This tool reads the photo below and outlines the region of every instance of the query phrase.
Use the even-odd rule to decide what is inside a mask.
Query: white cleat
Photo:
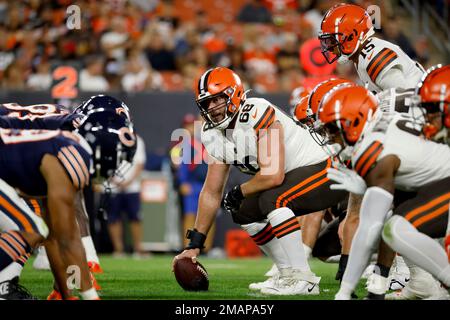
[[[410,279],[410,273],[409,269],[401,256],[396,256],[389,276],[390,281],[389,290],[400,290],[404,288],[406,286]]]
[[[37,270],[51,270],[49,261],[44,247],[39,247],[39,251],[33,263],[33,268]]]
[[[370,276],[374,273],[375,265],[373,264],[369,264],[363,273],[361,277],[363,279],[369,279]]]
[[[450,295],[449,291],[447,291],[444,287],[440,286],[438,291],[436,293],[429,297],[424,299],[425,300],[450,300]]]
[[[430,274],[425,273],[417,277],[412,277],[403,289],[386,295],[385,298],[387,300],[410,300],[425,299],[440,300],[441,297],[445,297],[448,293],[446,291],[444,292],[439,282],[434,279]]]
[[[274,277],[279,275],[279,270],[277,266],[275,265],[277,264],[273,264],[270,270],[265,273],[265,276],[268,277]]]
[[[367,282],[366,287],[368,292],[377,295],[383,295],[387,292],[389,281],[388,283],[388,278],[386,278],[376,273],[372,273],[367,280]]]
[[[320,295],[319,283],[321,278],[316,276],[311,272],[304,272],[297,270],[295,271],[291,271],[290,274],[284,275],[279,277],[278,281],[274,282],[274,285],[270,287],[266,287],[261,289],[261,293],[267,295],[277,295],[281,296],[300,295]]]
[[[264,288],[266,288],[274,286],[276,281],[278,281],[278,274],[277,276],[271,277],[270,277],[266,280],[261,282],[251,283],[249,286],[249,290],[254,291],[260,291]]]

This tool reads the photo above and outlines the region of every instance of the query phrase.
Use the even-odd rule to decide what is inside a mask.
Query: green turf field
[[[264,273],[271,267],[271,262],[268,258],[248,259],[211,259],[204,257],[200,257],[200,261],[208,271],[210,280],[209,291],[205,292],[187,292],[180,288],[171,271],[171,263],[173,256],[169,255],[154,255],[153,257],[143,260],[136,260],[129,258],[118,259],[107,256],[101,256],[101,264],[104,270],[103,274],[96,275],[98,281],[102,288],[101,295],[102,299],[162,299],[166,300],[199,299],[277,299],[276,296],[264,296],[252,293],[248,289],[248,283],[265,280]],[[329,264],[313,259],[310,264],[314,272],[321,277],[320,288],[321,294],[317,296],[303,296],[285,297],[279,298],[284,300],[291,299],[315,299],[332,300],[338,289],[338,282],[334,278],[337,268],[337,264]],[[33,259],[31,258],[21,276],[21,283],[40,299],[45,299],[52,287],[52,275],[50,271],[39,271],[32,268]],[[363,297],[365,292],[364,287],[361,282],[357,292],[359,297]]]

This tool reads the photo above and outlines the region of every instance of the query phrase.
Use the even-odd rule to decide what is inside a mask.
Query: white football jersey
[[[446,145],[426,140],[422,137],[420,127],[409,114],[401,113],[389,113],[377,112],[372,121],[368,124],[363,133],[362,138],[354,147],[352,157],[352,164],[354,169],[363,179],[375,165],[377,161],[388,155],[396,155],[401,161],[400,166],[395,177],[395,184],[397,189],[408,191],[414,191],[426,184],[450,176],[450,148]]]
[[[257,146],[259,138],[264,134],[264,130],[268,128],[274,121],[279,121],[283,127],[284,131],[285,155],[285,172],[288,172],[299,167],[320,163],[329,157],[324,151],[314,140],[308,131],[295,123],[293,119],[268,101],[261,98],[248,98],[238,112],[236,122],[234,129],[221,130],[216,128],[208,128],[207,124],[203,125],[201,140],[209,154],[214,158],[221,162],[235,165],[243,172],[249,174],[255,174],[259,171]]]
[[[387,72],[395,67],[401,71],[405,80],[396,87],[405,89],[414,88],[421,78],[425,71],[423,67],[419,63],[412,60],[400,47],[389,42],[372,36],[366,43],[359,53],[358,60],[355,65],[358,75],[363,82],[368,85],[368,89],[377,93],[383,90],[390,89],[383,86],[380,81]]]

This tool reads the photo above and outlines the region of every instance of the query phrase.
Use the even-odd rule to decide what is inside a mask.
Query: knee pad
[[[386,221],[383,227],[382,234],[382,239],[387,243],[385,244],[391,245],[393,240],[393,230],[395,226],[396,221],[402,217],[395,215],[393,215]]]

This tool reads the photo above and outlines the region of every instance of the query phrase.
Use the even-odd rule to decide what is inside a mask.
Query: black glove
[[[224,197],[222,203],[223,207],[230,213],[235,213],[239,210],[241,203],[244,198],[243,194],[242,193],[240,185],[235,185]]]

